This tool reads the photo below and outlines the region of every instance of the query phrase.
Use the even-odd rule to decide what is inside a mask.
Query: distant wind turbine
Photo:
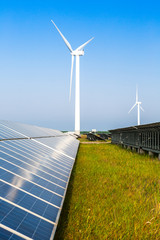
[[[83,56],[84,54],[84,47],[94,38],[92,38],[80,46],[75,50],[73,50],[70,44],[61,32],[53,21],[52,19],[51,21],[54,25],[64,41],[66,45],[70,51],[71,55],[72,55],[71,64],[71,69],[70,84],[70,88],[69,101],[71,97],[72,81],[73,72],[74,60],[75,55],[76,57],[76,76],[75,93],[75,133],[79,135],[80,133],[80,65],[79,56]]]
[[[137,104],[137,124],[140,125],[140,108],[143,112],[145,110],[140,106],[141,104],[142,103],[138,101],[138,89],[136,86],[136,102],[133,106],[128,113],[130,113]]]

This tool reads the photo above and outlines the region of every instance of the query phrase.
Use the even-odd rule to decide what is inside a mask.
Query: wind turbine
[[[71,97],[72,81],[73,72],[74,60],[75,55],[76,57],[76,73],[75,96],[75,133],[79,135],[80,133],[80,62],[79,57],[84,55],[84,47],[94,38],[92,38],[77,48],[78,49],[73,50],[70,44],[61,32],[53,21],[52,19],[51,21],[54,25],[64,41],[70,52],[72,57],[71,60],[71,69],[70,84],[70,88],[69,101]]]
[[[137,104],[137,122],[139,126],[140,124],[140,110],[144,111],[144,109],[140,106],[141,104],[142,103],[138,101],[138,89],[136,86],[136,102],[133,106],[128,113],[130,113]]]

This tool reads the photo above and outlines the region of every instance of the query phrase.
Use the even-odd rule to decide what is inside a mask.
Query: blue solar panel
[[[65,156],[61,156],[61,157],[60,161],[58,161],[60,156],[55,152],[52,152],[52,156],[50,156],[48,152],[44,152],[42,148],[40,153],[40,149],[35,149],[37,148],[33,147],[33,144],[30,145],[26,144],[30,141],[26,140],[28,141],[22,140],[24,141],[4,141],[3,143],[7,146],[11,146],[16,149],[17,149],[18,147],[19,151],[23,151],[26,155],[27,152],[33,159],[33,157],[43,160],[43,162],[47,162],[48,166],[53,165],[55,170],[57,166],[57,169],[62,171],[62,173],[67,172],[69,176],[70,171],[70,167],[67,166],[64,161],[67,160]],[[63,163],[62,161],[63,159]]]
[[[0,239],[45,239],[50,239],[50,237],[54,235],[60,214],[68,184],[70,176],[74,163],[79,143],[75,138],[62,133],[59,131],[23,124],[13,123],[5,121],[0,121],[0,179],[1,177],[0,188]]]
[[[5,201],[1,200],[0,199],[0,203],[2,210],[3,208],[3,212],[0,212],[1,213],[1,217],[0,219],[2,224],[20,233],[25,235],[32,239],[36,239],[37,238],[33,238],[35,233],[35,231],[38,227],[40,223],[44,225],[42,233],[43,233],[43,238],[40,239],[49,239],[51,235],[53,228],[55,224],[53,223],[51,223],[32,214],[33,213],[28,213],[28,212]]]
[[[26,180],[30,182],[32,182],[36,185],[41,186],[43,188],[45,188],[51,191],[51,192],[59,194],[61,196],[63,196],[65,192],[65,188],[64,188],[60,186],[50,182],[42,178],[41,177],[31,173],[30,172],[23,169],[10,163],[3,161],[5,160],[0,159],[0,166],[2,166],[2,167],[15,175],[17,175]]]
[[[0,124],[0,140],[5,139],[13,139],[22,138],[26,138],[25,136],[18,132],[12,131],[14,130],[9,129],[5,126]]]
[[[18,236],[14,234],[13,234],[5,229],[1,227],[0,228],[0,239],[3,240],[9,240],[7,239],[12,240],[24,240],[24,238]]]
[[[19,166],[24,169],[32,173],[35,173],[36,171],[36,175],[40,176],[49,181],[55,183],[59,185],[59,186],[66,187],[66,185],[68,180],[69,179],[61,174],[60,174],[53,170],[51,170],[42,166],[40,162],[39,164],[37,160],[37,164],[36,166],[36,162],[17,154],[17,153],[9,151],[8,149],[4,148],[1,147],[1,142],[0,144],[0,158],[15,165],[15,166]]]
[[[36,196],[32,195],[29,194],[16,188],[17,187],[10,186],[10,185],[6,183],[2,183],[0,186],[1,190],[0,193],[0,197],[7,199],[7,200],[19,205],[20,206],[32,211],[32,212],[44,217],[51,221],[56,221],[56,219],[59,209],[59,207],[41,199],[40,196],[38,199]]]
[[[34,183],[27,181],[24,179],[18,176],[14,175],[14,174],[3,169],[0,169],[0,173],[1,179],[2,181],[7,183],[14,187],[15,187],[19,189],[19,187],[22,191],[26,191],[32,195],[33,195],[36,197],[40,197],[41,199],[51,203],[52,204],[56,205],[56,206],[60,207],[63,197],[63,196],[57,193],[54,193],[50,191],[47,189],[42,188],[42,186],[35,185]],[[17,183],[19,183],[18,185],[17,187]]]
[[[71,136],[63,135],[65,136],[54,138],[41,138],[37,139],[37,141],[42,143],[53,148],[58,147],[59,150],[65,154],[70,156],[74,158],[75,158],[77,153],[77,149],[79,144],[77,141],[73,142],[73,137]]]
[[[2,150],[2,152],[7,151],[9,155],[20,157],[18,158],[23,160],[21,161],[24,161],[29,164],[32,164],[33,166],[37,166],[37,163],[41,164],[40,167],[43,170],[48,173],[56,176],[57,177],[61,178],[66,181],[68,180],[68,178],[69,174],[65,171],[61,170],[57,168],[55,170],[55,166],[54,166],[43,158],[43,160],[38,158],[36,155],[29,154],[23,151],[18,147],[16,148],[6,143],[6,141],[0,143],[0,150]]]

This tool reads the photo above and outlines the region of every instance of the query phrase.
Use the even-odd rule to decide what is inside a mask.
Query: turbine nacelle
[[[73,56],[83,56],[84,54],[84,50],[79,50],[81,51],[74,50],[76,51],[72,51],[71,54]]]

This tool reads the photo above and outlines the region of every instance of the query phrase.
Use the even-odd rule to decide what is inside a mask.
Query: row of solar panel
[[[0,189],[0,239],[50,239],[51,235],[54,235],[60,213],[63,203],[67,187],[74,162],[76,154],[78,149],[79,141],[70,136],[65,136],[60,132],[60,134],[55,137],[31,139],[8,140],[0,141],[0,174],[1,178]],[[0,128],[0,138],[3,131],[5,137],[9,134],[9,136],[15,138],[9,129],[7,133],[6,127],[1,125]],[[29,129],[35,129],[32,125]]]

